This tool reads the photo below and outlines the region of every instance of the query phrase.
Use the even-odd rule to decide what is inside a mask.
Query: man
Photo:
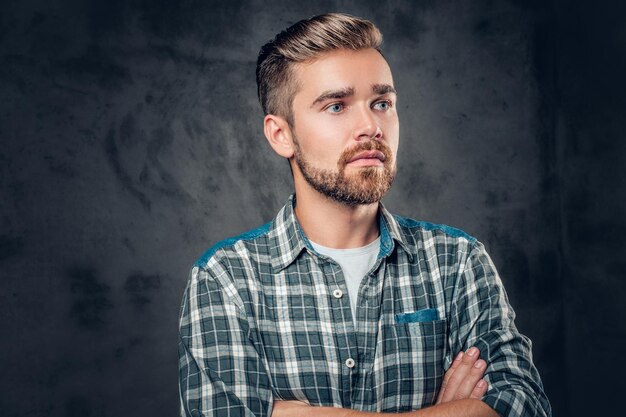
[[[182,305],[180,327],[180,388],[182,415],[257,416],[354,416],[403,412],[411,416],[543,416],[552,414],[538,374],[532,363],[529,340],[516,331],[514,317],[494,266],[479,241],[458,230],[391,215],[379,202],[395,178],[399,133],[396,97],[391,71],[380,51],[382,37],[373,23],[347,15],[329,14],[298,22],[262,48],[257,65],[259,96],[265,113],[264,133],[274,151],[290,161],[296,191],[272,222],[245,234],[216,244],[193,267]]]

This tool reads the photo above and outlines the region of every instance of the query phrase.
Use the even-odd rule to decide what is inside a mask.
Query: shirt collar
[[[270,249],[272,268],[277,272],[283,269],[292,263],[306,247],[310,247],[310,244],[298,222],[296,217],[294,208],[295,202],[295,195],[291,195],[284,206],[279,212],[273,222],[272,232],[269,237],[270,241]]]
[[[399,244],[401,248],[405,251],[408,257],[409,261],[413,262],[413,255],[407,242],[406,238],[394,216],[388,211],[381,202],[379,205],[379,227],[381,239],[381,245],[379,257],[385,257],[391,254],[395,247],[395,243]]]
[[[285,268],[297,259],[302,251],[307,248],[314,252],[310,242],[304,233],[296,217],[294,208],[296,201],[295,195],[291,195],[274,220],[272,230],[270,234],[270,250],[272,267],[276,273]],[[379,258],[388,256],[394,251],[396,241],[404,250],[411,261],[413,257],[405,238],[395,218],[385,208],[380,202],[379,211],[379,225],[381,241],[380,246]]]

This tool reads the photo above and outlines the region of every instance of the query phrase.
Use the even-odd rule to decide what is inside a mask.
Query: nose
[[[369,140],[373,139],[378,140],[382,139],[382,131],[380,127],[379,123],[372,110],[367,105],[364,109],[359,112],[354,136],[356,140]]]

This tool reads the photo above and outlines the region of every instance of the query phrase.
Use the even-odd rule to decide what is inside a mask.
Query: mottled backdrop
[[[211,243],[269,221],[292,191],[288,164],[273,154],[264,139],[254,80],[255,61],[259,47],[284,27],[304,17],[327,11],[344,11],[374,20],[385,34],[384,50],[395,74],[401,122],[399,177],[385,204],[402,215],[460,227],[484,242],[495,260],[518,315],[518,327],[534,340],[534,356],[557,416],[603,415],[613,411],[625,389],[622,354],[626,346],[625,275],[626,138],[626,9],[624,2],[534,1],[295,1],[2,1],[0,14],[0,416],[171,416],[177,414],[177,320],[179,304],[190,265]]]

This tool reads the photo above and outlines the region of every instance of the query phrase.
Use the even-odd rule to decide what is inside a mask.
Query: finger
[[[457,367],[461,364],[464,354],[464,352],[462,351],[458,353],[451,365],[447,373],[445,374],[449,374],[452,375],[452,374]]]
[[[462,399],[469,398],[475,387],[482,378],[486,369],[486,363],[483,359],[478,359],[474,364],[465,378],[459,386],[457,390],[455,395],[455,399]]]
[[[462,352],[457,356],[458,362],[456,359],[455,362],[453,372],[448,372],[445,388],[441,394],[440,402],[446,402],[455,399],[455,395],[460,385],[465,378],[472,366],[478,356],[477,349],[471,348],[466,352]]]
[[[472,392],[469,397],[469,398],[476,399],[482,399],[482,398],[486,393],[488,389],[488,385],[486,381],[484,379],[480,379],[475,386]]]
[[[449,369],[445,372],[439,392],[436,404],[439,404],[446,390],[449,380],[456,369],[461,363],[464,354],[463,350],[457,354],[457,355],[453,361]]]
[[[446,402],[458,399],[457,392],[470,373],[479,356],[479,350],[473,346],[464,354],[459,364],[447,382],[446,389],[441,398],[441,402]],[[471,386],[473,387],[477,381],[475,378]],[[471,392],[471,388],[466,394],[466,397]]]

